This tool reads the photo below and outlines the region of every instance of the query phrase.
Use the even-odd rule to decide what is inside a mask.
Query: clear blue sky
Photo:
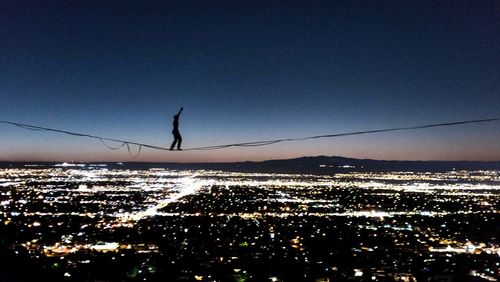
[[[184,139],[183,148],[267,139],[295,137],[500,116],[500,3],[494,1],[363,1],[80,1],[1,1],[0,6],[0,119],[69,130],[168,147],[171,141],[172,115],[183,105],[185,109],[180,120],[180,130]],[[500,122],[492,123],[281,144],[258,148],[244,148],[205,152],[164,152],[145,149],[137,161],[239,161],[297,157],[305,155],[338,155],[352,157],[387,159],[439,159],[500,160]],[[98,141],[48,133],[41,133],[0,125],[0,159],[9,160],[123,161],[132,160],[127,152],[106,150]]]

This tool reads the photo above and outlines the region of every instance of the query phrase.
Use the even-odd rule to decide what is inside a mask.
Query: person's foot
[[[173,151],[173,148],[168,149],[171,151]]]
[[[179,151],[182,151],[182,149],[180,148],[176,149]]]

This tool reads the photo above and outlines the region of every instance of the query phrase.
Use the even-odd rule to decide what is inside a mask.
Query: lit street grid
[[[465,276],[474,281],[495,281],[499,278],[500,248],[499,228],[500,194],[499,171],[406,172],[374,173],[348,172],[331,175],[315,175],[244,173],[200,170],[188,170],[108,168],[105,164],[59,165],[0,169],[0,228],[3,247],[54,277],[69,281],[110,280],[150,281],[167,279],[193,281],[326,281],[338,279],[357,281],[393,281],[450,280]]]

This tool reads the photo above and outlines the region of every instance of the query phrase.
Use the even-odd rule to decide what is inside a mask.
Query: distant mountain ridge
[[[272,168],[276,169],[280,168],[292,171],[303,170],[311,172],[317,172],[321,173],[328,172],[351,171],[438,171],[461,170],[500,170],[500,161],[484,162],[486,161],[414,161],[359,159],[334,156],[317,156],[315,157],[306,157],[284,160],[273,160],[253,163],[249,162],[243,163],[243,166],[255,166],[263,168]]]
[[[410,161],[388,160],[359,159],[336,156],[313,156],[290,159],[269,160],[258,162],[251,162],[205,163],[155,163],[133,162],[126,163],[92,162],[92,164],[100,163],[115,168],[151,168],[155,167],[159,168],[182,169],[204,169],[249,172],[299,173],[328,174],[350,171],[429,171],[434,172],[439,171],[462,170],[500,170],[500,161]],[[0,162],[0,167],[21,167],[28,163],[12,162]],[[56,164],[39,162],[33,164],[50,166]]]

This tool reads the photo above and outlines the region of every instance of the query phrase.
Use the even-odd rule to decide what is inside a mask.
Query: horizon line
[[[315,156],[304,156],[291,158],[273,159],[268,159],[257,161],[245,160],[237,161],[233,161],[195,162],[186,162],[152,161],[116,161],[96,160],[88,161],[70,160],[72,161],[64,160],[4,160],[0,159],[0,163],[117,163],[115,164],[124,163],[146,163],[169,164],[221,164],[244,163],[258,163],[272,161],[282,161],[295,160],[309,158],[319,158],[323,157],[330,158],[340,158],[356,160],[378,161],[399,162],[476,162],[491,163],[500,162],[500,159],[496,160],[468,160],[464,159],[454,160],[422,159],[413,160],[409,159],[381,159],[365,158],[361,158],[338,156],[317,155]]]

